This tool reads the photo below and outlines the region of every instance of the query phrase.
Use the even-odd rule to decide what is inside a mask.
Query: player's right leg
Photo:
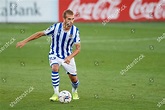
[[[53,89],[54,89],[54,93],[52,97],[50,97],[50,100],[53,101],[58,101],[59,89],[59,84],[60,80],[59,75],[59,69],[60,65],[57,58],[55,58],[57,57],[53,55],[49,55],[49,60],[52,71],[51,77],[52,81]]]
[[[51,74],[52,83],[54,91],[54,93],[52,97],[50,97],[50,100],[53,101],[58,101],[59,89],[59,82],[60,80],[59,75],[59,71],[58,73],[59,69],[59,65],[57,64],[53,64],[52,67],[52,76]]]

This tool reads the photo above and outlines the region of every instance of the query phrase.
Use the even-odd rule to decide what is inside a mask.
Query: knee
[[[51,69],[52,67],[52,71],[57,72],[59,71],[59,66],[56,65],[52,65]]]
[[[73,81],[74,83],[78,81],[78,80],[79,79],[76,78],[72,79],[72,83]]]
[[[76,76],[74,76],[70,75],[70,78],[71,82],[72,82],[74,83],[78,81],[78,77]]]
[[[75,79],[71,79],[72,84],[73,83],[77,82],[77,80]]]

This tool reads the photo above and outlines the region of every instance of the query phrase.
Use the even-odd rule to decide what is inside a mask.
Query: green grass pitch
[[[58,102],[50,102],[49,99],[53,93],[53,89],[51,83],[51,70],[48,63],[48,56],[50,41],[48,37],[44,36],[41,38],[28,43],[24,48],[14,48],[17,42],[26,38],[35,32],[43,30],[50,26],[52,24],[0,24],[0,99],[0,110],[165,110],[165,35],[163,38],[163,33],[165,33],[165,22],[158,22],[156,23],[107,23],[105,26],[100,23],[87,23],[89,24],[80,23],[74,24],[79,28],[81,37],[81,52],[75,57],[78,71],[78,76],[80,81],[79,92],[80,100],[72,101],[68,104],[62,104]],[[60,70],[60,90],[66,90],[71,91],[71,87],[69,79],[62,67]],[[145,56],[125,71],[123,75],[119,73],[127,67],[127,66],[132,64],[135,59],[139,58],[140,55]],[[161,37],[159,41],[157,39]],[[15,101],[15,104],[11,103]]]

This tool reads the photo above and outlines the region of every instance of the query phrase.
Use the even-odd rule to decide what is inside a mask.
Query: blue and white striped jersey
[[[49,29],[44,30],[45,35],[51,35],[51,40],[52,38],[51,42],[52,41],[50,46],[50,50],[49,54],[54,54],[58,57],[62,59],[63,59],[71,54],[72,52],[73,45],[77,43],[80,43],[79,31],[77,27],[73,25],[72,26],[69,31],[65,32],[63,29],[63,23],[57,23],[55,24],[54,24],[48,28]]]

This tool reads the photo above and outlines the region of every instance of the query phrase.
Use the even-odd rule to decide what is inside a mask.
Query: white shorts
[[[66,71],[68,74],[68,72],[73,75],[77,75],[77,71],[75,62],[74,58],[72,58],[69,64],[65,63],[64,64],[64,59],[59,58],[55,55],[49,55],[49,63],[51,67],[53,64],[58,64],[60,68],[61,64]]]

